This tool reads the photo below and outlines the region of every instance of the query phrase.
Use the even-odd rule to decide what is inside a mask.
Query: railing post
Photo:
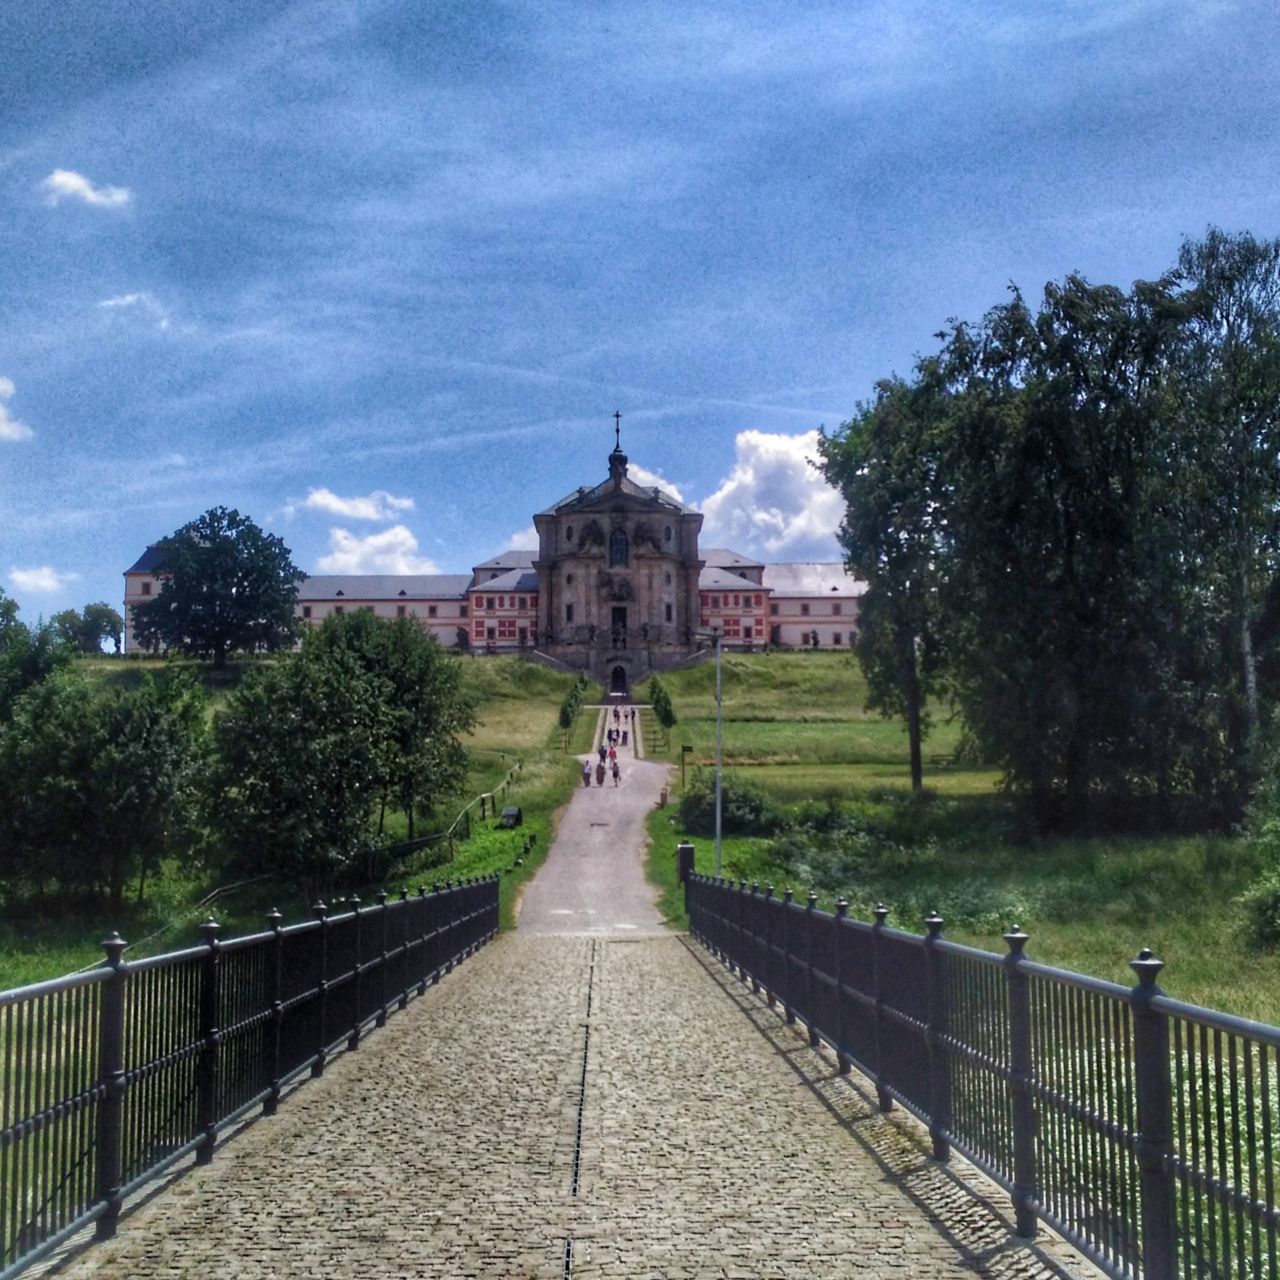
[[[775,927],[774,923],[778,912],[774,905],[774,884],[768,883],[765,890],[765,918],[767,922],[765,930],[765,942],[768,958],[766,968],[766,975],[774,973],[776,964],[776,948],[774,944]],[[767,1007],[773,1009],[776,1005],[776,984],[767,982],[765,989]]]
[[[272,973],[271,984],[272,996],[270,1033],[271,1041],[271,1071],[270,1092],[264,1101],[263,1115],[273,1115],[277,1112],[282,1087],[280,1066],[281,1060],[283,1013],[283,953],[282,914],[274,907],[266,916],[266,925],[272,933]]]
[[[1136,1147],[1139,1170],[1142,1229],[1142,1274],[1150,1280],[1164,1280],[1175,1275],[1176,1255],[1173,1177],[1170,1164],[1172,1109],[1168,1020],[1150,1006],[1154,997],[1164,994],[1155,982],[1164,965],[1145,947],[1130,965],[1140,980],[1130,995],[1134,1019],[1134,1058],[1139,1132]]]
[[[207,1165],[212,1161],[217,1133],[219,1081],[220,1074],[219,1051],[221,1037],[219,1023],[221,974],[219,932],[220,926],[211,915],[199,926],[207,952],[202,965],[200,1012],[202,1043],[198,1067],[197,1092],[197,1121],[202,1140],[196,1152],[196,1165]]]
[[[835,968],[837,1021],[834,1030],[837,1047],[836,1051],[839,1074],[850,1075],[851,1063],[843,1050],[848,1042],[846,1003],[846,982],[843,941],[846,929],[848,906],[847,899],[841,898],[836,902],[834,933]]]
[[[420,952],[417,968],[418,976],[418,996],[424,995],[428,985],[429,972],[428,961],[430,955],[430,940],[431,934],[428,927],[432,920],[432,913],[427,902],[427,890],[425,884],[419,884],[417,908],[420,918]]]
[[[377,896],[381,918],[381,938],[379,983],[380,1005],[374,1025],[380,1028],[386,1025],[388,1013],[388,994],[387,985],[388,963],[388,893],[382,889]]]
[[[317,1036],[316,1051],[311,1068],[311,1077],[316,1078],[322,1075],[324,1070],[328,1040],[327,1036],[328,948],[328,906],[322,901],[317,901],[312,909],[319,923],[319,963],[317,967],[317,984],[315,990],[317,1005]]]
[[[1006,983],[1009,1036],[1009,1087],[1012,1122],[1014,1176],[1011,1197],[1015,1214],[1016,1234],[1029,1240],[1037,1234],[1037,1221],[1031,1202],[1037,1198],[1037,1174],[1035,1152],[1035,1120],[1031,1086],[1033,1073],[1030,996],[1029,979],[1021,968],[1028,936],[1017,923],[1003,937],[1010,951],[1004,962]]]
[[[951,1120],[949,1060],[943,1040],[947,1024],[947,1015],[944,984],[944,956],[936,947],[945,921],[933,910],[924,920],[927,932],[924,944],[926,949],[927,1021],[926,1040],[928,1052],[930,1087],[930,1132],[934,1159],[941,1161],[949,1161],[950,1151],[948,1136]]]
[[[889,909],[882,903],[878,903],[873,910],[874,922],[872,933],[872,945],[875,1042],[875,1073],[874,1080],[879,1110],[887,1113],[893,1109],[893,1100],[884,1084],[884,982],[883,978],[884,964],[882,937]]]
[[[749,913],[752,927],[751,932],[752,943],[751,953],[754,958],[753,971],[751,977],[751,986],[753,994],[758,994],[762,988],[760,978],[764,969],[761,954],[761,935],[758,931],[760,922],[759,885],[757,881],[753,881],[751,887],[751,905]]]
[[[347,1048],[350,1053],[359,1049],[362,1017],[363,987],[361,899],[355,894],[348,899],[353,911],[353,931],[354,935],[352,980],[354,993],[353,1000],[353,1021],[347,1037]]]
[[[106,964],[113,972],[102,984],[98,1045],[101,1096],[97,1116],[97,1199],[105,1203],[106,1210],[96,1223],[96,1239],[105,1240],[115,1236],[122,1202],[121,1181],[123,1134],[124,1074],[124,1015],[129,966],[122,959],[126,944],[114,930],[101,944],[106,954]]]
[[[409,897],[409,890],[407,886],[402,886],[400,893],[401,912],[398,918],[402,926],[400,930],[401,944],[401,963],[400,967],[402,986],[398,1001],[398,1008],[402,1011],[407,1008],[409,989],[410,985],[408,960],[409,952],[409,927],[410,913],[408,905]]]
[[[817,983],[815,978],[813,965],[814,935],[816,925],[815,912],[817,900],[817,894],[811,890],[807,896],[807,905],[804,925],[805,939],[805,960],[808,1039],[810,1047],[817,1048],[821,1041],[816,1023],[816,999]]]
[[[789,886],[784,889],[782,916],[784,989],[783,1000],[784,1016],[786,1025],[794,1025],[796,1018],[794,1007],[788,997],[792,983],[792,962],[791,937],[793,930],[792,914],[790,907],[793,900],[793,890]]]

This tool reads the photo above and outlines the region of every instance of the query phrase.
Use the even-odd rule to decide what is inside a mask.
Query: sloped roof
[[[695,509],[681,503],[670,494],[656,486],[642,486],[624,475],[618,489],[614,489],[612,477],[593,487],[581,487],[538,514],[545,515],[554,515],[566,509],[577,507],[592,508],[617,492],[643,502],[680,513],[693,513]]]
[[[764,568],[763,563],[749,558],[729,549],[721,548],[700,548],[700,555],[707,566],[729,569],[754,568]]]
[[[778,596],[821,596],[843,598],[858,597],[866,591],[866,584],[852,577],[840,562],[794,562],[764,565],[763,583]]]
[[[767,590],[767,584],[763,587],[757,583],[721,568],[709,565],[700,570],[698,586],[700,590],[737,590],[756,591]]]
[[[494,578],[476,582],[472,590],[479,592],[503,591],[510,592],[536,592],[538,588],[538,576],[531,568],[511,570]]]
[[[413,575],[377,574],[373,575],[312,575],[298,585],[298,599],[302,601],[317,601],[341,598],[360,601],[419,599],[464,599],[472,576],[464,574]]]
[[[537,555],[536,551],[532,549],[509,549],[496,556],[473,567],[477,573],[481,570],[527,568],[532,566]]]
[[[155,573],[163,567],[163,559],[161,550],[154,545],[150,545],[133,565],[125,571],[126,574],[137,573]]]

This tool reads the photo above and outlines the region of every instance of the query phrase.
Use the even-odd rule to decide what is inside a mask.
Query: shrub
[[[722,833],[729,835],[773,835],[786,827],[786,813],[762,788],[726,774],[722,780]],[[695,773],[688,789],[681,800],[679,814],[681,822],[687,832],[697,835],[714,835],[715,787],[714,775],[700,768]]]

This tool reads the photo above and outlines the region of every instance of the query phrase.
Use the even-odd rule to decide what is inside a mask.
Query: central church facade
[[[700,547],[703,515],[659,487],[640,485],[628,476],[628,460],[618,441],[609,456],[606,480],[579,488],[533,517],[538,549],[511,549],[475,566],[469,574],[369,574],[311,575],[298,586],[296,610],[303,624],[317,624],[333,614],[363,610],[384,618],[412,617],[447,647],[474,653],[525,652],[588,673],[612,691],[625,692],[648,675],[684,663],[710,648],[717,633],[728,648],[849,648],[855,639],[858,597],[863,589],[838,562],[761,563],[728,549]],[[152,545],[125,573],[125,650],[136,651],[131,610],[153,596],[165,574],[160,549]]]
[[[628,460],[618,444],[609,456],[609,478],[593,488],[581,488],[533,517],[539,546],[532,566],[538,581],[538,630],[545,652],[569,665],[582,668],[620,692],[648,673],[683,661],[697,646],[700,619],[699,578],[704,563],[698,552],[703,517],[657,487],[642,487],[628,477]]]

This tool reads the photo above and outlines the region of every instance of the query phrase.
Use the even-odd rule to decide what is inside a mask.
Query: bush
[[[756,785],[742,781],[731,775],[722,778],[722,832],[727,835],[771,835],[782,831],[787,823],[785,812],[768,793]],[[713,835],[715,827],[715,775],[700,769],[695,772],[687,791],[681,800],[679,810],[680,822],[688,833],[698,835]]]
[[[1258,876],[1235,901],[1243,914],[1243,928],[1247,941],[1259,949],[1272,950],[1280,943],[1280,869],[1272,868]]]

